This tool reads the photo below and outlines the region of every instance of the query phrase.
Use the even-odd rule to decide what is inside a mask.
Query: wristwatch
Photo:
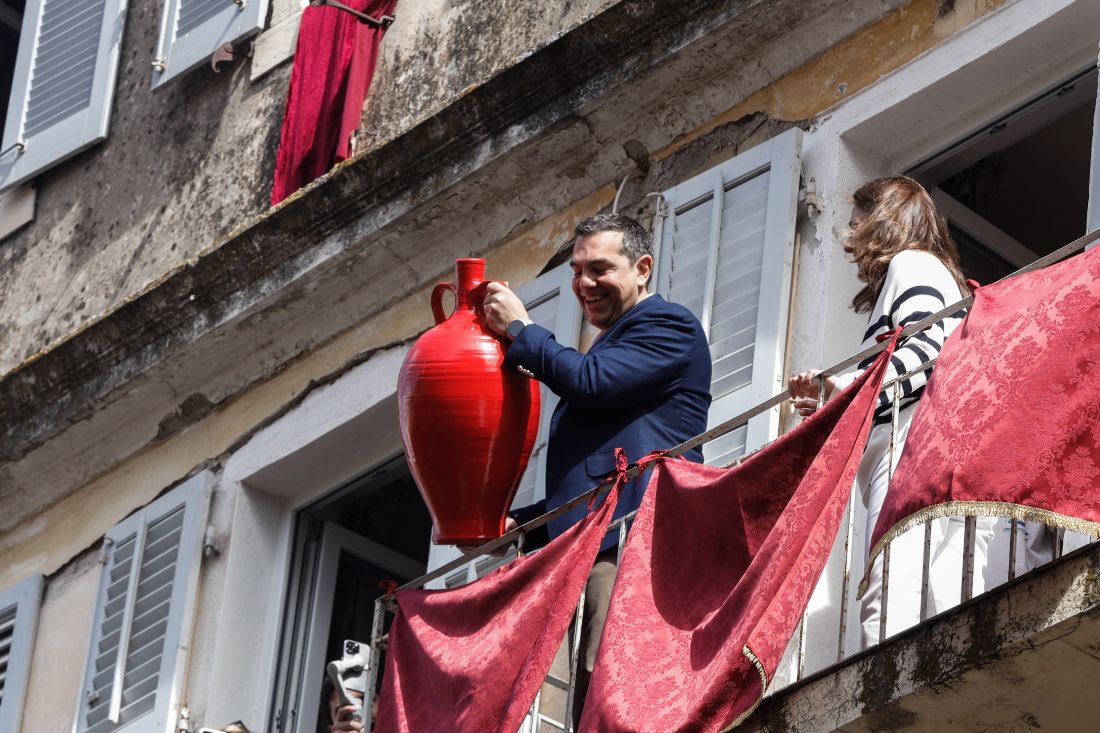
[[[530,320],[520,319],[516,319],[511,321],[506,328],[506,333],[510,339],[515,340],[524,328],[532,322]]]

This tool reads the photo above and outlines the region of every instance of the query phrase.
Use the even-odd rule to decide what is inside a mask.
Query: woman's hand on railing
[[[789,381],[788,388],[795,409],[801,417],[807,417],[813,414],[819,406],[819,397],[821,389],[821,380],[818,376],[822,370],[809,370],[793,375]],[[835,380],[830,376],[825,378],[825,392],[824,396],[826,400],[831,396],[835,386]]]

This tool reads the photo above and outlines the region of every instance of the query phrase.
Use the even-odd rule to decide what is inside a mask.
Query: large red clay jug
[[[537,432],[539,416],[539,384],[511,369],[501,369],[506,344],[486,326],[480,312],[486,284],[484,259],[465,258],[456,260],[456,282],[436,284],[430,301],[436,324],[412,345],[399,373],[398,400],[400,427],[410,469],[433,518],[433,542],[437,544],[479,544],[502,535],[506,516],[530,455]],[[442,299],[447,289],[455,294],[455,311],[447,318]]]

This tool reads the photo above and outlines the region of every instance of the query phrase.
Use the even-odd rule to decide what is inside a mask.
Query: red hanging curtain
[[[614,733],[630,731],[720,731],[739,724],[757,705],[798,623],[828,557],[863,451],[892,344],[859,380],[792,431],[733,468],[721,469],[679,460],[658,463],[632,529],[617,578],[580,727],[582,733]]]
[[[972,311],[945,344],[910,428],[906,445],[872,535],[872,558],[880,554],[888,541],[927,519],[948,516],[993,516],[1041,522],[1100,536],[1100,365],[1100,247],[1049,267],[976,289]]]
[[[398,610],[390,630],[385,670],[375,733],[415,733],[443,731],[454,733],[515,733],[534,700],[568,626],[617,503],[619,487],[615,487],[600,508],[535,554],[522,557],[470,584],[451,590],[411,590],[397,593]]]
[[[363,22],[348,12],[328,6],[309,6],[304,9],[300,25],[277,158],[272,195],[273,205],[330,170],[335,163],[347,159],[351,153],[351,136],[359,126],[363,106],[377,62],[379,45],[386,29]],[[398,0],[344,0],[347,6],[376,18],[393,14]]]

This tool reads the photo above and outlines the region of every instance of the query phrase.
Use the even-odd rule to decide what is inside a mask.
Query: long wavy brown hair
[[[880,294],[891,259],[901,251],[913,249],[929,252],[938,257],[952,274],[964,296],[970,293],[961,269],[958,252],[945,221],[926,190],[916,181],[903,175],[873,180],[864,184],[853,193],[853,203],[866,214],[847,235],[843,248],[858,269],[858,277],[865,285],[852,300],[852,307],[858,313],[872,310]]]

